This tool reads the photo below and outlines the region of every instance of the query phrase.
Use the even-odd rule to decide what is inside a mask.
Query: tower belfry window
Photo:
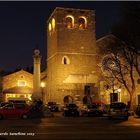
[[[50,22],[48,28],[50,32],[52,29],[51,23]]]
[[[49,34],[51,35],[55,30],[55,19],[53,17],[52,19],[49,23],[48,26]]]
[[[79,29],[83,29],[87,28],[87,20],[84,16],[80,16],[78,21],[79,23]]]
[[[55,28],[55,20],[56,19],[52,18],[52,29],[54,32]]]
[[[68,15],[67,17],[66,15],[66,27],[69,29],[74,27],[74,17],[72,15]]]

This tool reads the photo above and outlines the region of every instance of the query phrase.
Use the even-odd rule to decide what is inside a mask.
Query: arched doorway
[[[83,99],[83,104],[92,104],[92,97],[90,96],[84,96]]]
[[[73,103],[74,100],[72,96],[68,95],[66,95],[63,100],[64,102],[64,104],[68,104]]]

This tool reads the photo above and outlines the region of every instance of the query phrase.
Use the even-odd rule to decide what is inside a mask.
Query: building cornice
[[[91,53],[78,53],[72,52],[74,53],[66,52],[57,52],[55,53],[48,58],[47,61],[48,61],[52,58],[58,54],[69,55],[79,55],[90,56],[94,56],[98,54],[93,53],[95,54]]]

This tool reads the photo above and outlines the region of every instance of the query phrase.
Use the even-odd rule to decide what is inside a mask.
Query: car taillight
[[[128,112],[128,110],[126,109],[121,110],[124,112]]]
[[[89,112],[92,110],[90,109],[86,110]]]

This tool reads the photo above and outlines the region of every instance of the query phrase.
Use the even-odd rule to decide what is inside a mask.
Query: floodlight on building
[[[46,85],[45,84],[45,82],[41,82],[41,86],[43,89]]]
[[[44,88],[46,87],[46,86],[45,82],[41,82],[40,86],[41,88],[42,100],[44,104],[45,102],[45,97],[46,99],[45,94]]]
[[[120,87],[118,90],[119,94],[121,91]]]

